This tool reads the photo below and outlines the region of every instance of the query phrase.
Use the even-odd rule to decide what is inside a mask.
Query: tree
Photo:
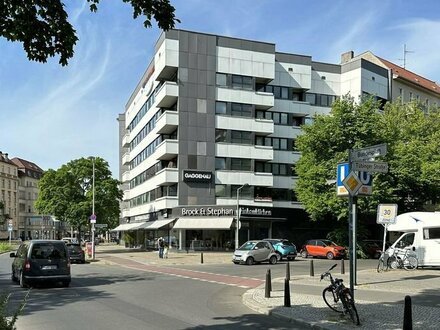
[[[436,109],[432,109],[427,116],[418,104],[414,103],[403,105],[396,103],[386,105],[383,113],[378,111],[379,104],[368,98],[359,104],[349,97],[344,97],[333,104],[330,115],[316,115],[313,124],[303,126],[304,134],[297,139],[296,144],[302,156],[295,166],[299,177],[295,192],[313,221],[328,217],[347,220],[348,211],[346,198],[336,197],[334,185],[329,185],[330,180],[334,180],[337,163],[348,161],[348,150],[360,148],[382,143],[388,143],[388,153],[382,160],[389,162],[389,173],[374,174],[372,197],[358,198],[358,218],[375,215],[378,203],[398,203],[400,213],[415,210],[420,210],[428,203],[437,203],[440,190],[440,112]]]
[[[53,57],[57,54],[60,55],[59,63],[64,66],[68,64],[68,60],[73,57],[74,51],[73,49],[78,39],[76,32],[68,20],[68,15],[64,9],[64,3],[60,0],[4,0],[0,5],[0,35],[8,40],[13,42],[17,41],[22,43],[29,59],[41,62],[46,62],[49,57]],[[147,29],[152,26],[151,21],[153,17],[160,29],[167,30],[174,27],[175,22],[181,22],[174,16],[175,8],[171,5],[169,0],[122,0],[123,2],[132,4],[133,10],[133,18],[144,16],[144,25]],[[87,0],[90,4],[90,10],[95,13],[100,0]]]
[[[40,191],[37,199],[35,205],[40,214],[54,215],[57,219],[67,222],[81,233],[81,227],[89,223],[89,218],[92,213],[93,195],[92,187],[93,183],[93,158],[83,158],[71,161],[57,170],[50,169],[44,173],[39,182]],[[122,192],[118,187],[119,181],[115,179],[111,178],[111,173],[107,162],[98,156],[95,160],[95,212],[98,223],[107,224],[111,227],[117,225],[120,211],[119,202],[122,198]]]

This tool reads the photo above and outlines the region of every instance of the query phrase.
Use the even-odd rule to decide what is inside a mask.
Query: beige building
[[[3,209],[0,209],[0,239],[7,239],[9,235],[8,227],[12,227],[11,237],[13,238],[17,237],[18,229],[18,198],[17,194],[18,192],[18,167],[9,159],[8,154],[0,151],[0,201],[3,205]]]

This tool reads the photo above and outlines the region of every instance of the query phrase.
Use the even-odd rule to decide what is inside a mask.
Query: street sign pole
[[[354,249],[355,246],[353,240],[355,236],[355,225],[354,218],[355,212],[354,212],[356,204],[354,204],[354,197],[352,193],[349,193],[348,204],[348,208],[349,212],[348,216],[349,236],[349,257],[350,287],[350,291],[354,300],[354,282],[355,282],[354,278],[355,267],[354,260],[355,256]],[[352,162],[351,157],[352,159],[352,150],[349,150],[349,172],[351,172]]]

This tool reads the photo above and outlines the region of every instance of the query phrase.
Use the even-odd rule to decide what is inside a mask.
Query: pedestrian
[[[164,247],[163,254],[163,258],[166,258],[164,259],[168,258],[168,254],[169,246],[167,242],[165,242]]]
[[[164,241],[162,237],[161,236],[158,240],[159,256],[159,258],[163,258],[164,246]]]

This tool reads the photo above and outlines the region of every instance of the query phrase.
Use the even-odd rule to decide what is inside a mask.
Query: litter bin
[[[86,252],[89,258],[90,257],[91,259],[92,255],[92,242],[87,242],[86,245]]]

